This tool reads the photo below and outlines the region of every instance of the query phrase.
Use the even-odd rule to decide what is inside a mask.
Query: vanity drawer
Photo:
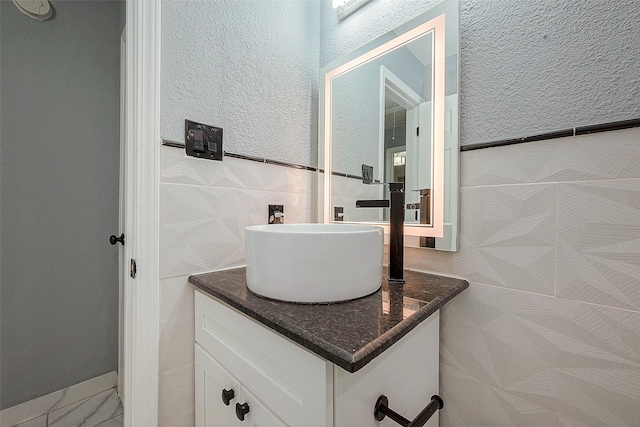
[[[326,390],[332,390],[332,364],[320,358],[241,313],[219,302],[212,297],[196,289],[195,294],[195,333],[197,342],[248,389],[257,396],[275,413],[289,425],[321,426],[325,427],[333,425],[332,397]]]

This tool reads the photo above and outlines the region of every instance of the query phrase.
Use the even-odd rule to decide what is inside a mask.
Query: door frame
[[[120,36],[120,140],[119,175],[119,218],[118,233],[123,233],[126,228],[127,207],[126,198],[127,192],[125,187],[126,155],[126,109],[126,26]],[[119,270],[118,274],[119,280],[119,301],[118,305],[119,309],[118,342],[118,376],[117,389],[122,402],[124,399],[125,389],[123,380],[126,369],[124,365],[124,293],[124,287],[127,282],[125,270],[126,261],[128,255],[124,246],[119,246],[118,260]]]
[[[385,150],[384,146],[385,130],[385,116],[386,112],[385,105],[385,101],[387,96],[403,108],[407,110],[406,126],[407,130],[406,135],[406,145],[416,144],[414,133],[408,131],[416,126],[415,121],[415,117],[408,112],[421,104],[425,100],[385,66],[381,64],[380,69],[379,100],[379,139],[378,143],[379,151],[379,170],[384,170],[384,162]]]
[[[137,274],[135,278],[128,276],[123,291],[123,367],[122,378],[124,417],[124,426],[157,426],[158,412],[159,298],[159,183],[160,151],[160,40],[161,0],[126,0],[126,74],[125,175],[126,249],[126,260],[136,260]]]

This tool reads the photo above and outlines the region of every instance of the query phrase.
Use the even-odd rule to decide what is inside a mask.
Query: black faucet
[[[390,283],[404,283],[403,272],[403,266],[404,262],[403,258],[404,206],[404,184],[401,182],[388,183],[390,192],[389,200],[356,200],[356,208],[383,207],[390,207],[389,236],[389,275],[388,279]]]

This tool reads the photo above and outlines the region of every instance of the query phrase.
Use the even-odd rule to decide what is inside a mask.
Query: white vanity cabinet
[[[397,342],[356,372],[350,373],[226,304],[201,291],[195,290],[195,372],[196,396],[195,405],[197,426],[316,427],[354,427],[399,426],[387,417],[378,423],[373,416],[375,402],[382,393],[388,397],[390,408],[411,420],[429,403],[431,396],[438,393],[438,357],[439,311],[435,312]],[[249,409],[243,422],[236,415],[236,404],[247,404]],[[227,406],[223,401],[222,390],[233,390],[234,396]],[[437,412],[426,425],[432,427],[439,425]]]

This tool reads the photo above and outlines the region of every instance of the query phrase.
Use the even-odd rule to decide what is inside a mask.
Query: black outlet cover
[[[283,224],[284,222],[284,218],[282,217],[279,218],[275,217],[275,212],[284,214],[284,206],[282,205],[275,205],[271,204],[269,205],[268,206],[268,223],[271,224]]]
[[[223,150],[222,146],[223,136],[223,129],[218,127],[207,125],[185,120],[185,136],[186,154],[194,157],[223,161]]]
[[[362,180],[364,184],[371,184],[373,181],[373,166],[362,164]]]

